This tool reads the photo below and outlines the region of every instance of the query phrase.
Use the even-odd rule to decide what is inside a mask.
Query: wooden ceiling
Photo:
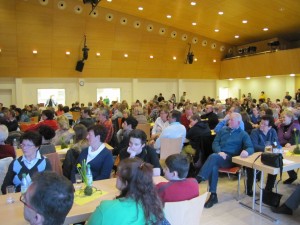
[[[268,39],[276,37],[284,39],[288,41],[295,41],[300,40],[300,0],[111,0],[110,2],[106,0],[102,0],[97,7],[102,7],[150,20],[193,33],[231,45],[237,46]],[[191,2],[196,2],[195,6],[191,6]],[[171,19],[166,18],[167,15],[172,15]],[[242,23],[242,20],[248,20],[246,24]],[[192,22],[197,22],[196,26],[192,26]],[[217,13],[222,10],[223,16]],[[138,10],[138,7],[143,7],[142,11]],[[263,28],[268,28],[268,31],[263,31]],[[233,36],[239,35],[238,40]],[[215,32],[216,28],[220,32]],[[74,0],[81,2],[81,0]]]

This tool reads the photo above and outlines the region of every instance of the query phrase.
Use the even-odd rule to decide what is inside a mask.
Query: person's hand
[[[246,150],[243,150],[240,155],[241,158],[247,158],[249,154],[248,153]]]
[[[225,160],[226,160],[227,154],[223,152],[219,152],[218,154]]]
[[[289,147],[291,147],[291,145],[292,144],[288,143],[284,146],[288,148]]]
[[[129,146],[127,150],[127,151],[130,155],[130,158],[134,158],[136,154],[135,150],[134,152]]]

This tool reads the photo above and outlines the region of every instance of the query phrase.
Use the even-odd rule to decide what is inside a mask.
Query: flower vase
[[[87,196],[91,196],[93,193],[93,187],[91,186],[86,185],[84,189],[84,194]]]
[[[299,145],[296,145],[296,146],[293,151],[294,154],[300,154],[300,149]]]

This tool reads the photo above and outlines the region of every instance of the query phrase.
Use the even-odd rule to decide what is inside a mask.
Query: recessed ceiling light
[[[263,31],[268,31],[270,29],[266,28],[263,28]]]
[[[33,54],[37,54],[37,50],[33,50],[32,52]]]
[[[218,32],[219,32],[219,29],[216,29],[213,31]]]
[[[249,78],[251,77],[246,77],[247,80],[251,79]]]
[[[98,53],[97,51],[96,56],[100,56],[101,55],[99,51]]]
[[[170,15],[165,16],[170,19],[172,16]]]
[[[249,22],[247,20],[243,20],[242,22],[243,24],[247,24]]]
[[[66,55],[70,55],[70,51],[66,51]]]
[[[232,78],[227,79],[230,81],[231,81],[234,79]]]
[[[143,7],[138,7],[138,10],[142,11],[143,9]]]
[[[173,56],[173,60],[176,60],[177,59],[176,56]]]
[[[124,54],[124,57],[127,58],[128,56],[128,54]]]
[[[152,55],[149,56],[151,60],[152,59],[155,57]]]
[[[213,59],[214,64],[216,62],[218,61],[215,59]]]
[[[192,22],[192,25],[195,26],[198,24],[196,22]]]
[[[107,2],[112,2],[112,0],[107,0]]]
[[[196,2],[192,1],[190,4],[193,6],[197,5],[196,4]]]
[[[296,75],[294,74],[290,74],[291,77],[294,77]]]
[[[237,39],[238,37],[239,39],[239,35],[238,35],[233,36]]]
[[[221,11],[218,12],[219,15],[223,15],[224,13]]]
[[[268,78],[268,79],[272,77],[269,75],[267,75],[266,78]]]
[[[194,58],[194,61],[197,61],[197,58]]]

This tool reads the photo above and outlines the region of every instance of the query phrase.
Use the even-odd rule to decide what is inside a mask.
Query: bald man
[[[219,122],[218,117],[213,111],[213,106],[211,105],[206,105],[205,110],[205,114],[201,116],[201,119],[206,119],[208,120],[208,124],[211,130],[213,130]]]

